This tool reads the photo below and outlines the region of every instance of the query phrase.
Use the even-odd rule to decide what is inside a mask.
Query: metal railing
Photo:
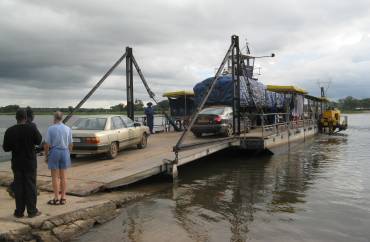
[[[288,130],[296,129],[304,127],[308,127],[317,124],[318,120],[311,118],[296,119],[292,119],[290,113],[264,113],[262,114],[254,114],[244,115],[241,119],[241,137],[246,137],[246,136],[255,134],[262,137],[266,137],[284,132]],[[174,131],[171,126],[167,119],[164,115],[155,115],[154,120],[154,132],[169,132]],[[135,116],[135,122],[139,122],[147,126],[146,116]],[[346,119],[348,117],[342,117]],[[347,123],[347,120],[343,121]]]
[[[165,115],[155,115],[154,118],[154,123],[153,128],[154,132],[167,132],[171,131],[171,125]],[[147,120],[146,116],[135,116],[134,121],[142,123],[143,125],[147,125]]]
[[[244,118],[245,122],[244,127],[241,137],[245,137],[249,135],[256,134],[256,136],[267,137],[273,135],[277,135],[281,133],[286,131],[291,130],[317,125],[318,121],[314,118],[310,118],[292,119],[290,113],[266,113],[262,114],[255,114],[251,115],[253,120],[249,120],[252,118]],[[249,125],[246,123],[249,122]]]

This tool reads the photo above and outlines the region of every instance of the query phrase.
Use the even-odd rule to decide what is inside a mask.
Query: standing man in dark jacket
[[[37,128],[26,123],[27,119],[26,111],[22,109],[19,109],[16,114],[17,124],[7,129],[4,136],[3,147],[4,151],[8,152],[12,151],[12,157],[11,164],[14,176],[14,188],[16,204],[16,208],[14,214],[15,217],[19,218],[24,216],[25,209],[27,208],[28,217],[34,217],[41,214],[36,207],[37,200],[36,187],[36,176],[37,162],[35,150],[35,145],[39,145],[41,143],[42,137]]]
[[[32,108],[28,106],[26,109],[26,113],[27,117],[26,123],[37,129],[37,127],[35,123],[33,122],[34,118],[34,116]],[[12,198],[14,198],[15,197],[14,192],[14,182],[11,182],[10,186],[7,189],[7,191]],[[41,149],[38,146],[39,150]]]
[[[153,130],[154,122],[154,111],[152,107],[152,103],[150,102],[146,104],[148,105],[147,106],[144,111],[145,112],[147,123],[147,127],[148,125],[151,134],[154,134]]]

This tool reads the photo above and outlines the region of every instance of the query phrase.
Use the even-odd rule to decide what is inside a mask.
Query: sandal
[[[66,203],[66,199],[65,198],[61,198],[60,201],[59,205],[60,204],[61,205],[65,205]]]
[[[56,198],[53,199],[48,201],[47,204],[50,205],[60,205],[60,203],[59,199],[54,199]]]

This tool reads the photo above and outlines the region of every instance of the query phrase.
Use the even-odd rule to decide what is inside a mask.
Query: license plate
[[[81,142],[81,139],[79,138],[73,138],[73,142]]]
[[[199,118],[198,123],[203,124],[208,124],[209,122],[209,120],[207,118],[203,117],[204,118]]]

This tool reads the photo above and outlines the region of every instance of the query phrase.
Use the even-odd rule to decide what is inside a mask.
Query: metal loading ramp
[[[112,160],[106,160],[105,156],[92,157],[90,156],[74,159],[72,165],[67,174],[68,194],[80,196],[86,196],[99,191],[131,184],[154,175],[170,173],[171,175],[172,163],[176,157],[172,150],[173,144],[178,140],[180,133],[172,132],[150,135],[147,148],[139,150],[135,148],[124,150],[119,153],[118,157]],[[178,166],[179,166],[224,149],[239,144],[238,140],[233,139],[222,142],[218,142],[178,153],[179,155]],[[52,191],[50,172],[45,163],[43,157],[39,157],[37,176],[38,185],[41,190]],[[13,178],[9,162],[0,162],[0,184],[7,185]]]

